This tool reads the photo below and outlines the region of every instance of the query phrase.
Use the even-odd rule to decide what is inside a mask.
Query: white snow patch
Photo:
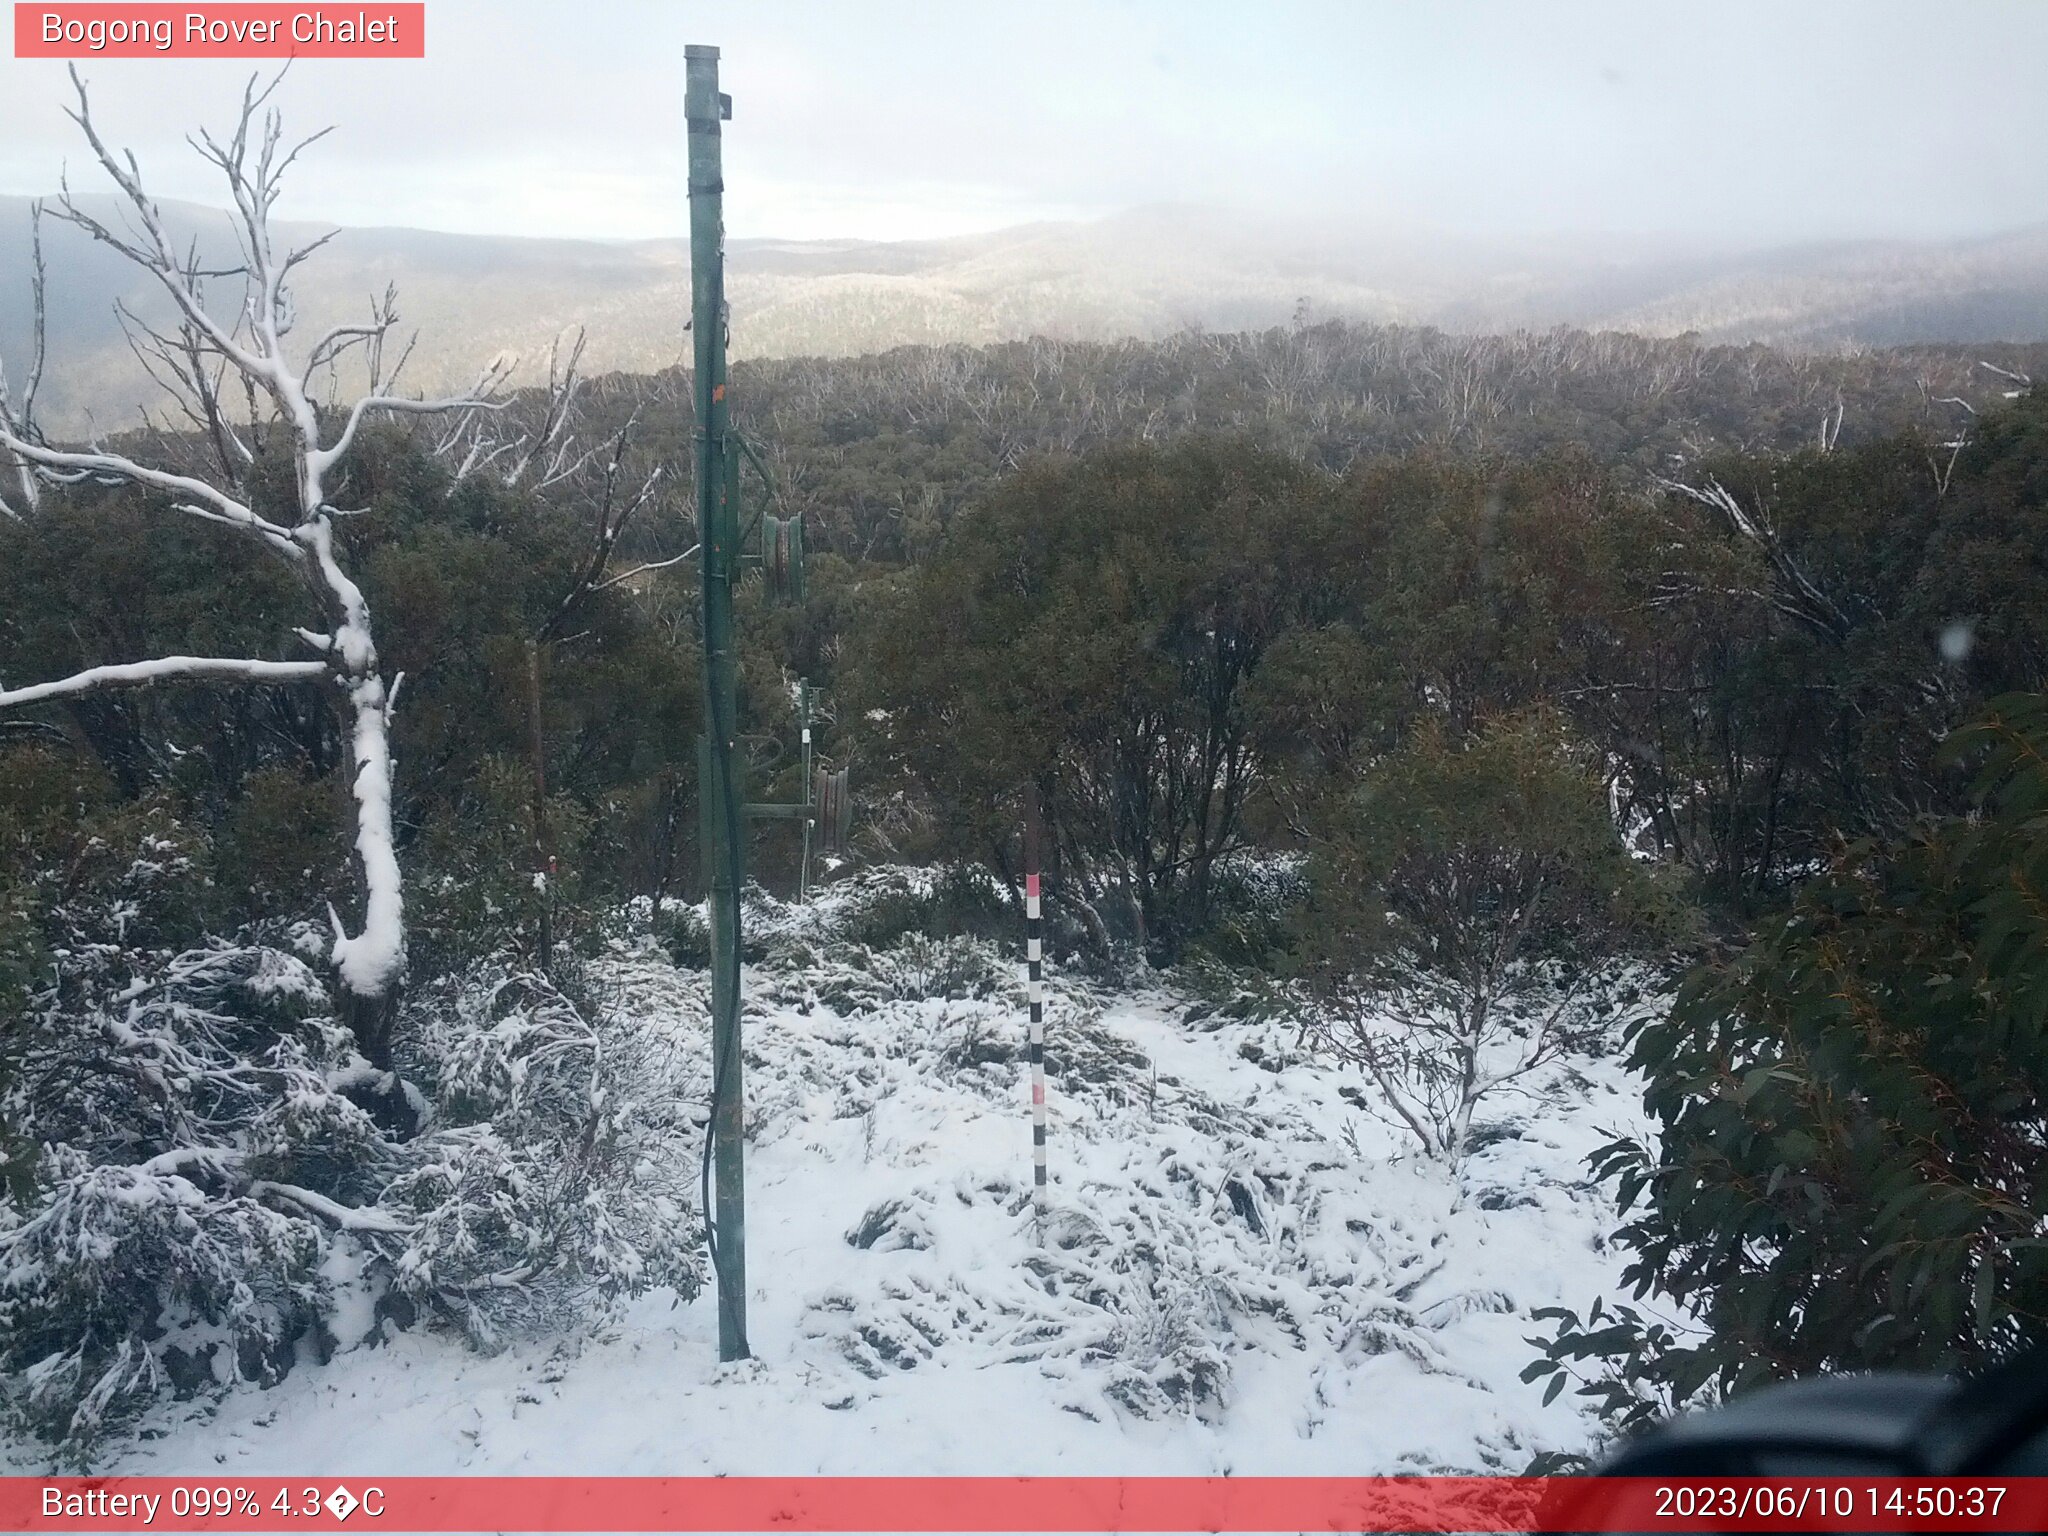
[[[1041,1247],[1030,1216],[1031,1127],[1021,994],[825,1005],[832,986],[751,972],[748,981],[750,1363],[719,1366],[713,1296],[677,1308],[666,1292],[641,1299],[596,1339],[521,1343],[489,1358],[425,1330],[349,1350],[373,1330],[356,1274],[338,1259],[328,1278],[353,1294],[335,1361],[159,1419],[160,1438],[132,1442],[100,1471],[269,1475],[590,1474],[1345,1474],[1522,1469],[1536,1451],[1583,1446],[1589,1426],[1569,1394],[1547,1407],[1520,1378],[1535,1307],[1615,1294],[1624,1256],[1607,1248],[1615,1213],[1582,1162],[1613,1130],[1640,1130],[1636,1087],[1613,1060],[1576,1060],[1555,1069],[1556,1103],[1498,1107],[1458,1178],[1419,1160],[1354,1103],[1362,1078],[1300,1061],[1284,1025],[1186,1023],[1172,998],[1056,993],[1047,1030],[1054,1210]],[[701,1034],[703,979],[634,940],[592,968],[618,1026]],[[35,1452],[19,1447],[0,1462],[30,1468]]]

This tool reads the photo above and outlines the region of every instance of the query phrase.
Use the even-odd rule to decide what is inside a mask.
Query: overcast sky
[[[1850,0],[1846,3],[1523,0],[925,0],[429,0],[425,61],[297,63],[281,94],[290,127],[336,126],[290,183],[286,217],[491,233],[634,237],[682,234],[682,45],[718,44],[737,113],[726,129],[728,228],[736,236],[908,238],[1099,214],[1158,201],[1253,206],[1364,225],[1424,226],[1487,237],[1525,233],[1669,235],[1748,244],[1842,237],[1970,235],[2048,220],[2048,2],[2027,0]],[[135,148],[157,195],[219,200],[178,133],[197,122],[220,123],[248,66],[175,59],[85,64],[111,138]],[[66,158],[86,186],[59,61],[0,59],[0,192],[47,193]]]

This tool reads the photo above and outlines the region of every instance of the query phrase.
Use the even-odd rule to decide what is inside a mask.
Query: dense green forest
[[[2037,1245],[2043,1072],[2040,903],[2042,864],[2040,691],[2048,674],[2048,403],[2020,381],[2048,366],[2048,347],[1803,356],[1569,333],[1485,340],[1335,325],[1108,347],[1032,343],[739,368],[737,415],[812,535],[807,602],[790,610],[743,591],[745,715],[756,799],[794,790],[794,678],[820,689],[824,759],[851,768],[860,813],[852,861],[1017,871],[1020,792],[1035,783],[1047,813],[1053,951],[1100,977],[1169,968],[1192,985],[1312,1000],[1316,1047],[1355,1061],[1399,1099],[1401,1072],[1344,1023],[1357,998],[1401,995],[1456,1077],[1461,1021],[1617,997],[1641,966],[1690,975],[1677,1012],[1640,1027],[1634,1047],[1666,1145],[1615,1148],[1604,1169],[1634,1196],[1643,1288],[1699,1310],[1714,1337],[1681,1350],[1649,1323],[1564,1317],[1549,1356],[1624,1418],[1644,1405],[1835,1364],[1976,1364],[2048,1329]],[[342,545],[401,684],[390,710],[412,999],[487,957],[569,974],[629,901],[696,897],[697,612],[690,544],[681,379],[591,383],[576,430],[601,453],[555,486],[449,474],[419,433],[366,433],[334,489]],[[130,952],[177,956],[235,936],[287,948],[355,903],[342,698],[316,682],[185,682],[78,694],[0,712],[0,1074],[51,1095],[55,1037],[92,987],[119,989]],[[0,686],[166,653],[280,658],[318,611],[259,541],[159,515],[158,492],[83,484],[0,521]],[[1423,1074],[1402,1112],[1429,1155],[1456,1156],[1475,1102]],[[15,1140],[6,1163],[16,1201],[77,1170]],[[794,888],[794,839],[758,831],[751,873],[773,891]],[[305,1154],[297,1183],[344,1189],[346,1157]],[[1004,920],[966,899],[918,920],[955,928]],[[1874,1256],[1845,1235],[1874,1208],[1893,1226]],[[206,443],[155,444],[202,465]]]
[[[1836,836],[1878,833],[1959,802],[1933,748],[1976,701],[2038,682],[2044,665],[2034,405],[1959,355],[1873,353],[1831,360],[1571,333],[1493,341],[1328,326],[1285,333],[1086,348],[1040,343],[741,368],[742,420],[811,530],[810,601],[788,614],[745,592],[749,721],[765,765],[793,759],[787,680],[806,675],[827,699],[826,753],[854,763],[874,853],[998,859],[1015,786],[1071,763],[1061,840],[1077,905],[1117,885],[1122,910],[1092,914],[1163,957],[1207,920],[1207,869],[1230,849],[1285,846],[1290,821],[1327,781],[1355,774],[1429,715],[1459,731],[1535,705],[1556,708],[1599,761],[1630,839],[1688,869],[1719,912],[1748,912],[1814,866]],[[588,385],[581,429],[607,470],[537,494],[474,475],[456,485],[403,433],[370,440],[341,488],[390,666],[406,674],[400,821],[415,860],[423,950],[494,913],[516,932],[534,796],[528,659],[538,649],[547,818],[569,905],[692,889],[690,791],[697,702],[693,565],[648,572],[580,597],[596,554],[615,575],[682,550],[690,501],[676,378]],[[178,686],[9,712],[8,744],[84,806],[173,815],[217,846],[224,887],[317,913],[336,862],[311,856],[342,830],[335,774],[345,736],[319,688]],[[257,549],[157,516],[134,489],[78,489],[1,528],[0,679],[27,682],[159,652],[280,654],[304,597]],[[1421,383],[1458,360],[1490,407],[1458,419]],[[668,476],[610,547],[596,532],[649,465]],[[465,878],[437,903],[435,870],[503,870],[505,891]],[[756,867],[773,884],[789,862],[764,843]],[[2048,360],[2048,349],[2004,348],[2000,367]],[[1930,397],[1969,387],[1983,418]],[[1156,762],[1131,744],[1156,732]]]

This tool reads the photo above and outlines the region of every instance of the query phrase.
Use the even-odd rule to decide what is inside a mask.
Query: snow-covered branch
[[[696,557],[700,551],[701,545],[692,545],[686,550],[674,556],[662,560],[643,563],[606,578],[587,588],[590,593],[600,592],[632,580],[640,576],[669,568]]]
[[[197,478],[144,465],[129,457],[101,449],[74,451],[51,448],[15,435],[6,425],[0,423],[0,447],[39,472],[46,484],[76,484],[89,481],[105,484],[134,484],[182,499],[174,504],[174,509],[236,526],[258,534],[275,550],[297,560],[300,556],[293,530],[261,516],[236,496]]]
[[[579,365],[588,338],[580,326],[565,331],[550,344],[545,388],[492,414],[472,413],[458,420],[436,445],[436,455],[457,463],[456,482],[488,469],[503,486],[543,492],[575,479],[598,462],[604,445],[579,446],[577,431],[583,382]]]
[[[327,675],[327,663],[315,661],[270,661],[250,659],[170,656],[136,663],[93,667],[64,679],[0,691],[0,707],[37,702],[112,687],[147,686],[169,681],[200,679],[221,679],[247,681],[300,681]]]
[[[503,351],[492,360],[466,395],[427,400],[388,395],[366,395],[354,404],[339,435],[329,448],[313,447],[306,460],[314,476],[322,476],[347,456],[364,419],[373,412],[397,415],[435,415],[500,410],[504,404],[492,398],[516,366],[516,355]],[[317,477],[308,483],[317,488],[321,482]]]
[[[335,1228],[349,1231],[404,1234],[414,1230],[411,1224],[382,1209],[374,1207],[352,1207],[300,1186],[259,1179],[250,1185],[248,1192],[252,1198],[284,1200],[305,1210]]]
[[[42,202],[31,204],[31,293],[32,307],[31,360],[20,398],[15,399],[3,364],[0,360],[0,446],[13,441],[40,443],[41,439],[34,422],[34,405],[45,363],[47,319],[46,292],[46,271],[41,238]],[[4,494],[0,494],[0,515],[20,518],[23,511],[33,512],[39,503],[39,485],[33,465],[16,455],[10,454],[22,510],[12,505]]]

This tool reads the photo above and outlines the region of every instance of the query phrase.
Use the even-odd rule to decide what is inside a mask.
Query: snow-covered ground
[[[1301,1062],[1285,1026],[1186,1020],[1186,1003],[1158,993],[1103,998],[1063,989],[1048,1012],[1053,1211],[1040,1238],[1029,1206],[1031,1144],[1021,996],[1004,974],[966,985],[993,996],[927,997],[950,952],[928,943],[852,984],[819,986],[820,969],[750,972],[747,1057],[751,1362],[718,1365],[714,1298],[643,1297],[593,1338],[520,1344],[492,1358],[422,1329],[294,1371],[279,1387],[176,1408],[100,1464],[106,1472],[637,1474],[1349,1474],[1522,1469],[1537,1450],[1582,1446],[1588,1431],[1570,1393],[1545,1408],[1540,1386],[1520,1383],[1532,1308],[1614,1294],[1623,1256],[1606,1245],[1612,1206],[1585,1181],[1584,1153],[1640,1116],[1631,1082],[1611,1060],[1578,1060],[1553,1072],[1545,1101],[1511,1099],[1482,1110],[1482,1142],[1457,1177],[1416,1159],[1361,1107],[1363,1079]],[[620,942],[592,974],[618,1021],[703,1040],[704,979],[636,939]]]

